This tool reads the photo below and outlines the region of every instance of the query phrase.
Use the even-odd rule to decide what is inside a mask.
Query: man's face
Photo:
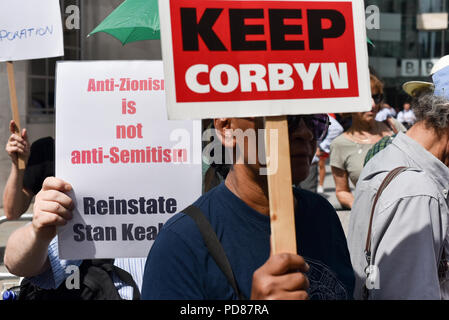
[[[290,153],[292,174],[292,182],[296,185],[307,178],[313,158],[316,152],[317,142],[314,137],[313,133],[306,125],[302,119],[298,126],[293,130],[289,132],[290,149]]]
[[[289,137],[290,153],[292,176],[292,181],[295,185],[307,178],[312,160],[316,151],[317,142],[314,137],[313,133],[301,119],[299,123],[294,129],[289,131]],[[244,131],[250,129],[255,130],[256,137],[258,137],[257,130],[264,129],[263,118],[234,118],[231,125],[232,129],[240,129]],[[264,166],[260,164],[259,158],[255,164],[248,164],[250,147],[248,147],[248,141],[246,139],[244,146],[238,145],[235,146],[243,151],[245,164],[251,168],[254,172],[258,174],[260,168]],[[257,141],[256,150],[257,158],[259,155],[258,145],[265,142],[256,140]]]

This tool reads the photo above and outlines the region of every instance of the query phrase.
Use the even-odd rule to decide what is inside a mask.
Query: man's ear
[[[233,136],[232,123],[232,118],[216,118],[218,119],[214,119],[214,125],[216,132],[217,137],[219,138],[223,146],[227,148],[234,148],[236,144],[236,139],[234,135]]]

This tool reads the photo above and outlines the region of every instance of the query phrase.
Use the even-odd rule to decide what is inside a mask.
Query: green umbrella
[[[126,0],[119,6],[88,35],[89,36],[98,32],[104,32],[109,34],[118,39],[124,45],[135,41],[160,39],[160,28],[158,6],[158,0]]]

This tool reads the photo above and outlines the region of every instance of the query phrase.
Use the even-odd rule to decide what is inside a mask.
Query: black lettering
[[[168,198],[166,201],[166,212],[170,214],[176,213],[177,209],[177,203],[176,199],[172,198]]]
[[[117,239],[117,232],[115,227],[105,227],[105,236],[107,241],[116,241]]]
[[[127,201],[125,200],[116,200],[116,214],[127,214]]]
[[[165,213],[164,207],[164,203],[165,201],[164,197],[159,197],[158,199],[159,213]]]
[[[99,200],[96,205],[97,209],[97,213],[101,215],[104,215],[108,213],[108,208],[107,210],[108,205],[107,201],[103,200]]]
[[[145,228],[140,226],[137,226],[135,229],[134,233],[135,239],[136,240],[140,241],[145,240]]]
[[[207,8],[204,12],[198,23],[196,8],[181,8],[181,23],[183,43],[183,51],[199,51],[199,35],[201,37],[207,47],[210,51],[226,51],[226,48],[216,34],[212,29],[215,23],[223,10],[224,9],[219,9]]]
[[[73,232],[75,233],[74,238],[74,240],[78,242],[81,242],[85,240],[85,236],[83,232],[84,226],[81,224],[74,224],[73,227]]]
[[[137,214],[138,212],[138,205],[137,207],[138,201],[135,199],[130,199],[128,202],[128,213],[131,214]]]
[[[123,241],[131,240],[132,242],[134,239],[132,233],[133,224],[122,224],[122,237]]]
[[[111,214],[115,214],[114,205],[114,199],[113,197],[109,197],[109,213]]]
[[[264,16],[263,9],[229,9],[230,30],[231,40],[231,44],[232,50],[237,51],[256,51],[260,50],[262,51],[266,50],[266,41],[247,41],[246,38],[247,35],[264,35],[264,25],[245,25],[245,19],[253,18],[263,18]]]
[[[84,214],[87,215],[94,215],[95,213],[95,199],[91,197],[85,197],[83,198],[84,210]]]
[[[87,225],[85,226],[86,232],[86,240],[89,241],[93,241],[92,234],[92,227],[91,225]]]
[[[324,50],[324,39],[329,38],[337,38],[344,34],[346,27],[346,22],[344,16],[339,12],[335,10],[326,10],[312,9],[307,11],[309,44],[310,50]],[[326,29],[322,29],[322,19],[327,19],[331,21],[331,27]]]
[[[105,239],[104,231],[103,228],[98,226],[93,228],[93,240],[96,241],[104,241]]]
[[[158,213],[157,202],[155,199],[149,199],[148,198],[147,203],[146,213],[151,214],[156,214]]]
[[[158,233],[157,228],[153,226],[149,226],[147,229],[147,240],[155,240]]]
[[[144,197],[140,197],[139,200],[139,205],[140,213],[144,213],[146,212],[145,209],[145,202],[146,202]]]
[[[270,9],[269,12],[270,29],[271,43],[271,50],[304,50],[304,41],[296,40],[298,41],[286,41],[285,38],[286,35],[302,35],[303,31],[302,29],[302,25],[284,25],[284,19],[302,19],[302,10],[282,9]]]

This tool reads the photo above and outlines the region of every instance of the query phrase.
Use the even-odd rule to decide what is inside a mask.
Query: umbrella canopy
[[[118,39],[124,45],[128,43],[145,40],[151,40],[160,39],[160,28],[158,6],[158,0],[126,0],[119,6],[88,35],[89,36],[98,32],[104,32],[109,34]]]

